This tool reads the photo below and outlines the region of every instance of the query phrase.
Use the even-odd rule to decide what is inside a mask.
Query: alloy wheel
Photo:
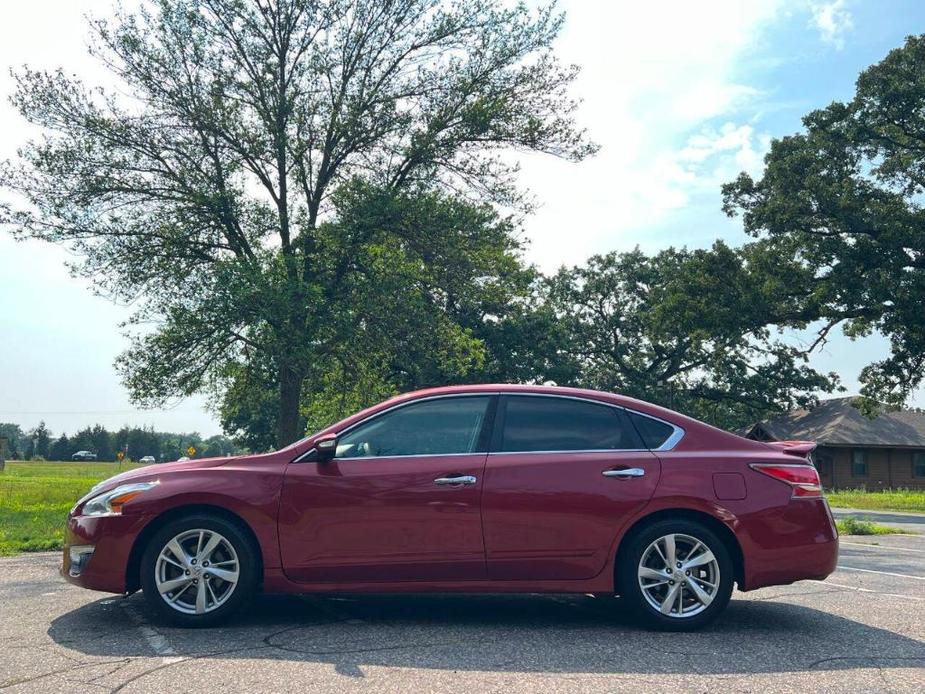
[[[642,554],[637,571],[638,582],[643,596],[650,606],[665,616],[680,619],[692,617],[704,611],[718,594],[721,579],[719,563],[712,550],[701,540],[688,534],[672,533],[660,537],[650,543]]]
[[[208,529],[192,529],[181,532],[166,543],[158,555],[155,565],[155,585],[165,603],[178,612],[200,615],[214,611],[228,601],[238,584],[240,571],[238,555],[230,541],[218,532]]]

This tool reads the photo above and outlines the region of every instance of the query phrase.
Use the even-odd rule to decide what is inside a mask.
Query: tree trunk
[[[280,368],[279,381],[279,410],[277,428],[277,442],[279,447],[287,446],[302,437],[304,433],[299,426],[299,416],[300,396],[303,377],[291,368],[284,366]]]

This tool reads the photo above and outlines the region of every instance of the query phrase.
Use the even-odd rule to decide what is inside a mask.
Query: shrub
[[[859,518],[849,516],[843,519],[839,519],[836,523],[839,533],[849,535],[874,535],[904,533],[899,529],[881,525]]]

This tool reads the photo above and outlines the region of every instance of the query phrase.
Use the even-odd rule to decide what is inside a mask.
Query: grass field
[[[120,472],[138,466],[130,464],[65,462],[7,462],[5,471],[0,474],[0,556],[26,551],[54,550],[62,547],[65,517],[76,500],[85,494],[96,483]]]
[[[831,507],[884,511],[916,512],[925,513],[925,490],[899,489],[869,492],[862,490],[850,490],[826,491],[826,496]]]

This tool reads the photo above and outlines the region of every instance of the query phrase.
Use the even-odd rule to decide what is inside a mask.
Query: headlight
[[[121,485],[111,490],[91,498],[83,504],[81,515],[88,516],[117,515],[121,514],[124,504],[128,502],[145,491],[157,485],[157,481],[136,483]]]

